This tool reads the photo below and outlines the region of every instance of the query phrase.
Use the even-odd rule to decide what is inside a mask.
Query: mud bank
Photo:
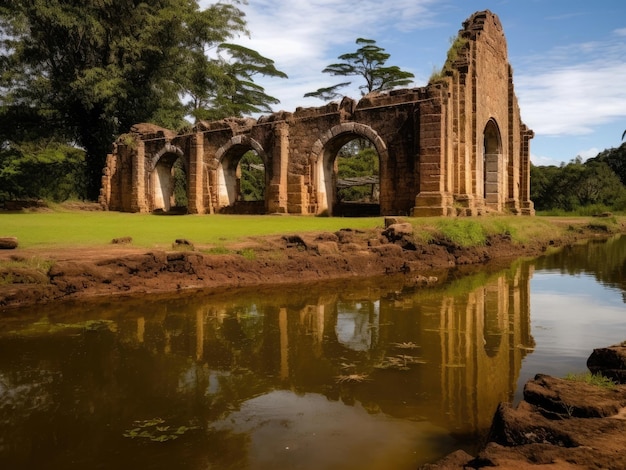
[[[513,242],[508,235],[491,236],[482,246],[466,247],[457,245],[444,238],[434,238],[424,243],[416,243],[410,223],[394,223],[385,228],[363,231],[346,229],[331,233],[325,232],[294,234],[250,239],[231,247],[227,254],[218,254],[182,242],[167,251],[147,251],[127,245],[113,244],[95,249],[77,247],[63,250],[3,250],[0,254],[0,298],[0,310],[25,305],[100,296],[173,293],[182,291],[249,287],[336,280],[348,278],[401,275],[407,284],[427,285],[444,281],[450,268],[480,267],[488,265],[505,266],[518,257],[536,257],[547,250],[610,234],[588,226],[555,233],[553,237],[521,244]],[[30,267],[28,261],[35,258],[47,266]]]

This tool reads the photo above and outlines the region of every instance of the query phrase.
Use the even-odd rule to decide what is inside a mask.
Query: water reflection
[[[111,468],[181,468],[240,468],[409,469],[463,446],[469,450],[488,428],[498,402],[513,400],[522,365],[535,346],[530,323],[530,280],[536,269],[550,270],[545,259],[517,264],[506,272],[484,273],[451,281],[443,288],[420,289],[396,283],[337,284],[331,289],[299,288],[155,300],[135,299],[83,304],[57,311],[50,307],[6,314],[0,332],[0,464],[4,468]],[[624,243],[598,263],[586,260],[603,283],[624,288]],[[550,260],[565,270],[578,270],[570,263],[573,255],[558,255]]]

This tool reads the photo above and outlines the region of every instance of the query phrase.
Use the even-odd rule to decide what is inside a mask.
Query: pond
[[[518,261],[508,270],[456,277],[452,272],[444,285],[434,288],[405,287],[394,279],[334,283],[328,286],[301,286],[189,295],[173,299],[128,298],[3,311],[0,326],[0,468],[93,469],[101,468],[188,469],[413,469],[459,448],[474,452],[488,430],[497,404],[502,401],[519,401],[524,383],[538,372],[559,376],[586,371],[586,360],[594,348],[626,341],[626,237],[616,237],[607,242],[578,245],[533,261]]]

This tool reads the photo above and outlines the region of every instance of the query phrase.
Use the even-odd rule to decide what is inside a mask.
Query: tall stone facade
[[[463,24],[440,76],[424,87],[368,95],[357,101],[348,98],[321,107],[296,109],[293,113],[283,111],[256,119],[233,118],[196,124],[190,133],[177,133],[148,124],[138,124],[116,142],[104,170],[100,202],[106,209],[133,212],[168,211],[173,205],[173,165],[179,160],[185,172],[189,213],[237,212],[245,207],[238,200],[241,157],[251,149],[262,159],[265,172],[265,198],[257,213],[333,214],[337,198],[336,156],[343,145],[357,138],[369,141],[379,155],[380,215],[442,216],[479,215],[489,212],[534,215],[530,193],[530,175],[529,142],[534,133],[521,122],[519,106],[514,92],[512,67],[508,62],[506,41],[499,18],[489,11],[476,12]]]

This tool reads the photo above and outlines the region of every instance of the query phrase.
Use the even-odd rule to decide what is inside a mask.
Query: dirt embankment
[[[334,233],[320,232],[258,238],[231,247],[228,254],[212,254],[182,243],[168,251],[148,251],[127,245],[113,244],[95,249],[76,248],[53,251],[16,249],[0,250],[0,309],[36,303],[100,296],[174,292],[182,290],[232,288],[361,277],[403,275],[407,283],[430,284],[442,281],[448,268],[499,263],[505,264],[518,257],[539,255],[550,247],[558,247],[588,238],[608,235],[583,225],[575,230],[555,231],[554,237],[521,244],[512,242],[507,235],[491,236],[483,246],[466,248],[457,245],[442,237],[433,239],[426,243],[416,243],[410,223],[391,223],[387,228],[368,231],[342,230]],[[31,259],[38,259],[40,266],[32,266]]]

